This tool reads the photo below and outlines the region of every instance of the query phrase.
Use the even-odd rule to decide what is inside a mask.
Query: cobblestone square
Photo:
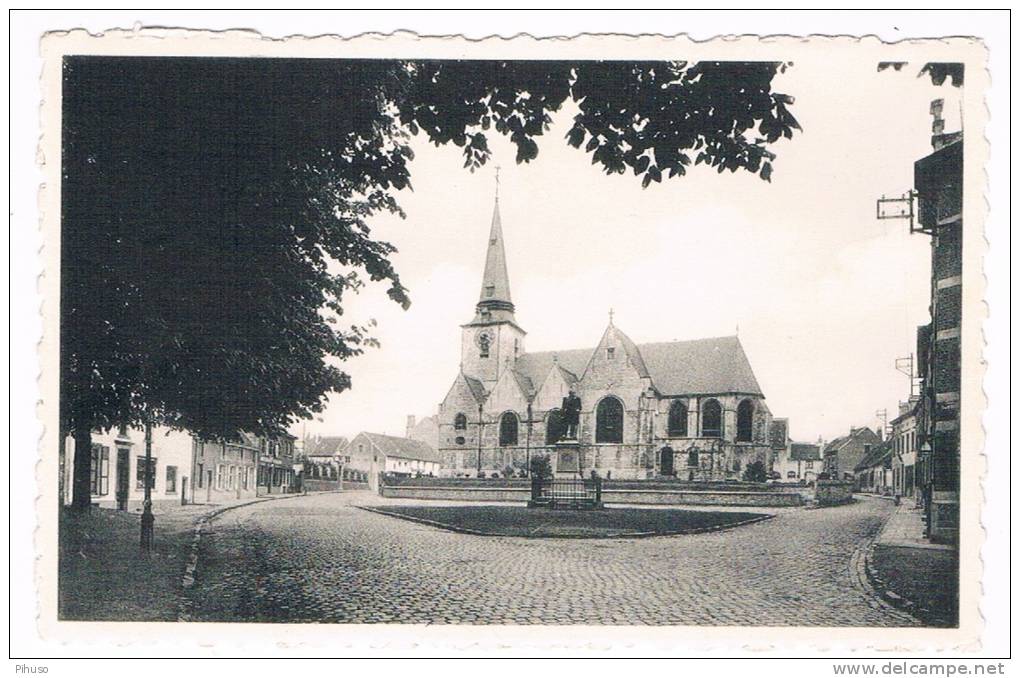
[[[641,539],[578,540],[487,537],[454,533],[355,508],[370,503],[396,505],[367,492],[307,496],[232,509],[209,523],[203,536],[195,585],[187,595],[194,621],[477,624],[807,625],[838,626],[915,626],[921,622],[885,603],[868,584],[864,564],[865,553],[891,511],[889,502],[866,498],[849,505],[825,509],[772,509],[773,519],[720,532]]]

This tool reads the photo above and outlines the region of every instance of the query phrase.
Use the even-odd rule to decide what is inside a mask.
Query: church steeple
[[[476,308],[478,315],[477,320],[513,320],[514,306],[511,299],[509,280],[499,207],[498,188],[497,190],[487,248],[485,265],[479,299]]]
[[[493,387],[508,369],[513,369],[517,360],[524,352],[525,331],[518,325],[514,315],[515,308],[511,299],[505,249],[499,208],[498,179],[497,173],[497,189],[486,253],[486,258],[481,290],[473,320],[462,326],[462,363],[465,374],[479,380],[489,388]]]

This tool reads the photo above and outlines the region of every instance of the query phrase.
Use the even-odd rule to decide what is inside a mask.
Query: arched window
[[[454,419],[454,426],[455,430],[466,430],[467,426],[467,416],[463,413],[458,413]]]
[[[686,406],[681,400],[674,400],[671,405],[668,413],[667,432],[670,437],[687,436],[687,429],[688,411]]]
[[[620,400],[610,395],[599,402],[596,413],[596,443],[623,443],[623,427],[624,409]]]
[[[723,436],[722,409],[720,403],[714,399],[710,399],[703,404],[702,411],[702,424],[701,429],[702,437],[712,437],[717,438]]]
[[[518,419],[516,414],[512,412],[505,412],[500,419],[499,436],[499,446],[510,446],[517,445],[518,441]]]
[[[753,401],[746,399],[738,404],[737,413],[737,431],[736,440],[739,442],[751,442],[752,438],[752,429],[754,409]]]
[[[557,443],[562,437],[565,431],[561,410],[557,408],[550,411],[547,416],[546,423],[546,444],[551,445]]]

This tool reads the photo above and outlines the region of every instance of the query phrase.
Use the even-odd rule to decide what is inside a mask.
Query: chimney
[[[416,416],[412,414],[407,416],[407,421],[406,428],[405,437],[410,438],[413,430],[416,424]]]

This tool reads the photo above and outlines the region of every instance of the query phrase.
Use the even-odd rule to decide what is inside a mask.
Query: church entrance
[[[672,476],[675,474],[674,465],[674,452],[672,448],[667,446],[662,449],[660,453],[660,474],[664,476]]]

